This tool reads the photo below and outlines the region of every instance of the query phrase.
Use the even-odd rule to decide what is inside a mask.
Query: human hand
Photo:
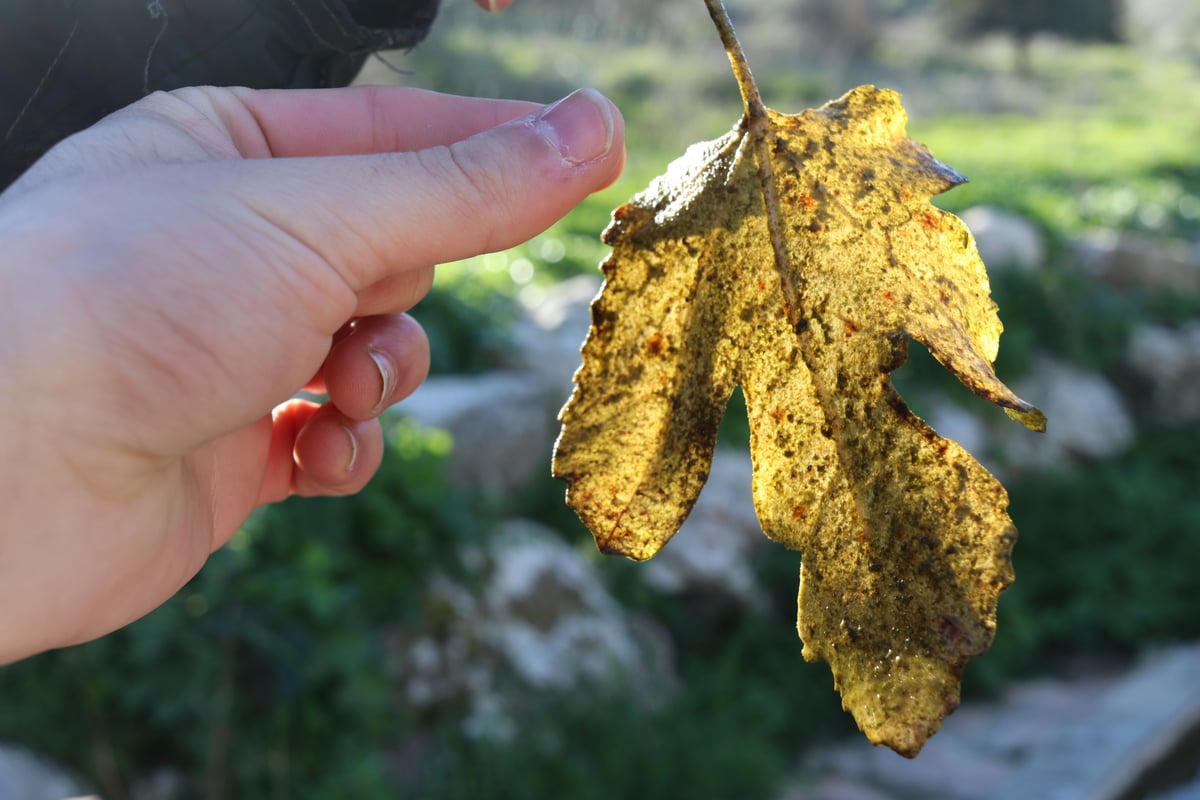
[[[378,413],[416,388],[428,368],[428,345],[417,323],[402,314],[429,290],[434,264],[510,247],[540,232],[589,194],[616,179],[623,162],[623,127],[618,111],[596,92],[584,89],[547,108],[520,102],[461,98],[402,88],[282,91],[198,88],[151,96],[55,147],[0,198],[0,369],[9,387],[0,396],[0,663],[108,633],[165,601],[232,535],[256,505],[299,494],[345,494],[362,488],[383,458]],[[302,388],[329,393],[322,405],[291,399]]]

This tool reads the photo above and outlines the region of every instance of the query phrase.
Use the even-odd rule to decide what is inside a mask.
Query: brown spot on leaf
[[[661,334],[656,332],[647,338],[645,349],[647,355],[653,357],[660,357],[667,349],[667,344],[666,340]]]

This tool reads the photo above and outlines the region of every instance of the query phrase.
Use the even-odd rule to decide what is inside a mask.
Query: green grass
[[[1008,115],[995,117],[951,116],[913,122],[911,136],[927,145],[937,157],[969,177],[972,181],[939,199],[939,204],[954,210],[978,204],[994,204],[1021,212],[1038,221],[1060,241],[1091,228],[1113,228],[1173,236],[1200,235],[1200,168],[1193,143],[1200,134],[1200,117],[1181,118],[1175,114],[1137,118],[1106,108],[1105,113],[1030,117]]]

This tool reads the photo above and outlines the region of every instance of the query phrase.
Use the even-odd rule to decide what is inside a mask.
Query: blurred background
[[[624,110],[629,154],[625,177],[527,245],[440,268],[433,294],[414,311],[432,337],[434,377],[389,419],[389,452],[377,481],[354,499],[295,500],[261,511],[167,606],[106,639],[0,669],[0,797],[15,800],[94,792],[110,800],[257,798],[809,798],[1193,797],[1200,758],[1200,173],[1200,3],[1196,0],[1010,0],[735,0],[727,4],[769,106],[794,113],[867,82],[900,90],[910,113],[910,135],[972,181],[935,201],[964,217],[977,235],[1005,327],[997,373],[1050,416],[1050,432],[1035,437],[959,386],[916,345],[895,381],[918,412],[1004,479],[1020,536],[1015,552],[1016,584],[1002,596],[995,647],[965,671],[963,706],[913,763],[868,746],[842,711],[826,665],[804,663],[794,624],[799,555],[767,542],[753,518],[745,415],[735,399],[724,423],[712,478],[687,526],[657,558],[640,565],[600,556],[548,473],[557,411],[568,395],[605,251],[598,238],[612,209],[644,187],[692,142],[723,135],[741,114],[737,88],[701,0],[519,0],[504,15],[488,16],[466,0],[447,0],[429,39],[414,51],[372,58],[358,80],[549,102],[584,84],[598,87]]]

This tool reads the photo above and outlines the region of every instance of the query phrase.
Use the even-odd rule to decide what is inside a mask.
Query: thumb
[[[551,105],[459,141],[415,151],[308,159],[283,159],[264,162],[262,168],[283,171],[270,179],[242,185],[239,197],[267,219],[288,220],[288,232],[302,239],[357,292],[397,273],[512,247],[542,232],[591,193],[614,182],[624,164],[624,127],[617,108],[596,90],[582,89]]]

